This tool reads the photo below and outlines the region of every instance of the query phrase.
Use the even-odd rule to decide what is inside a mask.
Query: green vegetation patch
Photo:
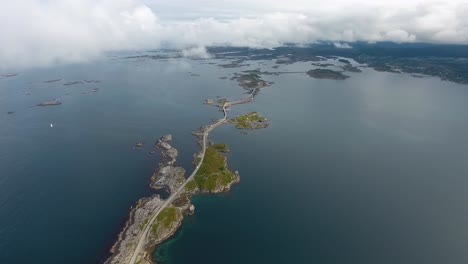
[[[152,224],[151,229],[151,234],[156,237],[157,237],[157,232],[159,225],[159,224],[160,223],[156,222]]]
[[[266,118],[265,117],[261,117],[259,113],[257,112],[250,112],[252,113],[245,114],[229,120],[229,122],[235,124],[237,129],[258,129],[265,128],[269,125]]]
[[[185,188],[187,191],[191,191],[195,190],[198,186],[196,181],[194,180],[189,181],[186,185]]]
[[[170,224],[176,220],[177,213],[177,209],[174,207],[167,207],[162,210],[157,217],[157,223],[161,223],[164,227],[168,228],[172,225]]]
[[[151,234],[155,237],[157,237],[159,227],[162,226],[166,228],[170,228],[172,224],[176,219],[177,215],[177,211],[178,209],[172,206],[171,207],[167,207],[162,210],[158,215],[156,218],[156,221],[152,224],[151,229]]]
[[[201,191],[213,191],[220,185],[225,187],[231,183],[235,178],[234,174],[226,167],[226,157],[221,154],[221,149],[227,149],[227,145],[226,147],[225,144],[216,144],[207,148],[205,153],[205,157],[200,167],[195,176],[195,181]]]
[[[224,143],[215,143],[217,144],[213,144],[212,147],[219,151],[224,152],[228,152],[229,150],[226,144]]]

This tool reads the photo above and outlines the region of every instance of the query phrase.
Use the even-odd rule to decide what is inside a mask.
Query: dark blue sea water
[[[169,263],[468,263],[468,228],[468,162],[468,87],[441,81],[435,78],[414,78],[405,74],[381,73],[366,69],[344,81],[317,80],[302,74],[263,76],[275,84],[261,91],[253,103],[232,108],[230,115],[257,110],[270,119],[270,127],[243,135],[231,126],[223,126],[212,134],[214,140],[226,142],[231,147],[230,167],[241,172],[241,182],[228,194],[194,197],[195,215],[186,219],[179,233],[155,254]],[[103,260],[128,216],[128,209],[139,198],[151,193],[147,186],[158,157],[148,155],[152,144],[162,133],[174,134],[174,144],[180,151],[179,162],[188,170],[192,169],[191,158],[197,147],[190,132],[220,115],[213,107],[202,105],[204,99],[219,96],[234,99],[243,96],[243,91],[234,81],[217,79],[241,69],[223,69],[202,61],[179,60],[156,61],[115,60],[108,58],[97,62],[24,71],[17,76],[0,80],[0,263],[97,263]],[[304,62],[282,66],[280,70],[307,71],[312,67]],[[52,107],[29,107],[54,98],[62,99],[63,105]],[[64,81],[99,79],[100,83],[63,86]],[[132,147],[138,141],[146,141],[144,149],[135,151]],[[99,93],[84,95],[80,92],[99,87]],[[42,81],[58,78],[65,80],[47,84]],[[267,62],[259,67],[271,70],[272,63]],[[247,69],[255,69],[259,63],[252,63]]]

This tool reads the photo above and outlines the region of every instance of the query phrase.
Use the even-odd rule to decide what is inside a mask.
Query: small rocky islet
[[[63,80],[61,79],[50,79],[52,80],[47,80],[43,82],[45,83],[52,83],[57,82]]]
[[[229,120],[229,123],[235,124],[235,127],[239,129],[260,129],[265,128],[269,126],[268,119],[264,117],[260,116],[261,115],[257,112],[250,112],[250,113],[238,116]]]
[[[62,104],[62,102],[56,99],[53,100],[42,102],[36,105],[37,106],[45,107],[46,106],[57,106]]]
[[[7,78],[14,77],[18,75],[18,73],[4,73],[6,74],[1,74],[0,76],[3,77]]]
[[[96,93],[100,90],[97,88],[95,88],[90,90],[84,91],[83,90],[82,95],[86,95]]]
[[[70,86],[80,84],[88,84],[99,83],[102,81],[96,80],[81,80],[79,81],[73,81],[67,82],[62,85],[66,86]]]

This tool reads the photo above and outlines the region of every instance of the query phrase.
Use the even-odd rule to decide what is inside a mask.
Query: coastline
[[[227,186],[211,191],[207,191],[198,189],[192,190],[187,190],[174,200],[173,204],[181,201],[178,200],[183,200],[178,206],[174,206],[180,213],[176,219],[172,221],[170,227],[162,231],[155,236],[153,235],[149,237],[139,263],[156,264],[152,259],[152,255],[159,245],[160,245],[175,235],[179,229],[186,215],[194,213],[194,208],[191,202],[192,196],[198,194],[216,194],[230,191],[232,186],[240,182],[240,178],[237,172],[235,178]],[[161,203],[164,201],[156,194],[150,197],[145,197],[138,200],[135,206],[130,207],[129,218],[126,222],[123,229],[118,235],[118,239],[113,245],[110,251],[112,255],[103,263],[128,263],[129,258],[131,255],[128,249],[129,242],[133,247],[136,236],[133,236],[135,230],[135,226],[141,226],[143,218],[137,216],[139,210],[144,210],[146,204],[153,202]],[[155,189],[155,176],[160,168],[165,168],[160,161],[150,183],[151,188]],[[201,154],[201,150],[193,155],[196,157]],[[227,166],[227,157],[226,159],[226,168]]]

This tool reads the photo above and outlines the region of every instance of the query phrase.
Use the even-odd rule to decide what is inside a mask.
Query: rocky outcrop
[[[1,74],[0,76],[8,78],[11,77],[17,76],[19,74],[17,73],[4,73],[6,74]]]
[[[132,257],[133,253],[143,231],[146,227],[153,215],[164,202],[157,194],[151,197],[143,198],[138,201],[135,207],[130,210],[130,217],[123,230],[118,236],[118,240],[111,249],[112,257],[105,262],[109,264],[128,263]],[[185,180],[184,176],[185,171],[182,167],[174,166],[179,152],[168,143],[172,140],[172,135],[169,134],[162,137],[156,142],[155,146],[160,149],[162,158],[152,176],[150,186],[157,190],[163,188],[170,191],[171,193],[178,189]],[[180,224],[182,219],[182,212],[188,208],[190,202],[188,201],[175,209],[177,212],[170,226],[165,225],[157,226],[160,221],[156,221],[152,224],[156,224],[155,230],[151,232],[150,239],[147,244],[153,245],[162,241],[175,232]],[[141,263],[151,263],[151,261],[143,258]],[[137,146],[143,146],[143,143],[137,143]]]
[[[167,134],[163,136],[162,136],[160,140],[164,142],[171,142],[172,140],[172,136],[171,134]]]
[[[38,104],[35,106],[54,106],[61,105],[62,103],[61,101],[54,99],[56,100],[46,101]]]
[[[110,251],[114,255],[105,262],[107,264],[121,264],[129,262],[140,237],[140,234],[146,226],[151,217],[152,213],[160,207],[164,202],[157,196],[152,196],[154,197],[140,199],[135,207],[130,210],[130,218],[125,225],[124,229],[119,235],[118,241],[114,245]]]
[[[178,166],[173,166],[176,162],[178,155],[178,150],[174,148],[168,143],[172,141],[172,135],[169,134],[162,137],[156,142],[155,146],[161,150],[161,154],[163,158],[158,165],[158,167],[153,174],[151,178],[151,182],[150,186],[156,190],[164,188],[165,189],[169,189],[170,193],[171,193],[178,189],[185,180],[184,176],[186,170]]]

